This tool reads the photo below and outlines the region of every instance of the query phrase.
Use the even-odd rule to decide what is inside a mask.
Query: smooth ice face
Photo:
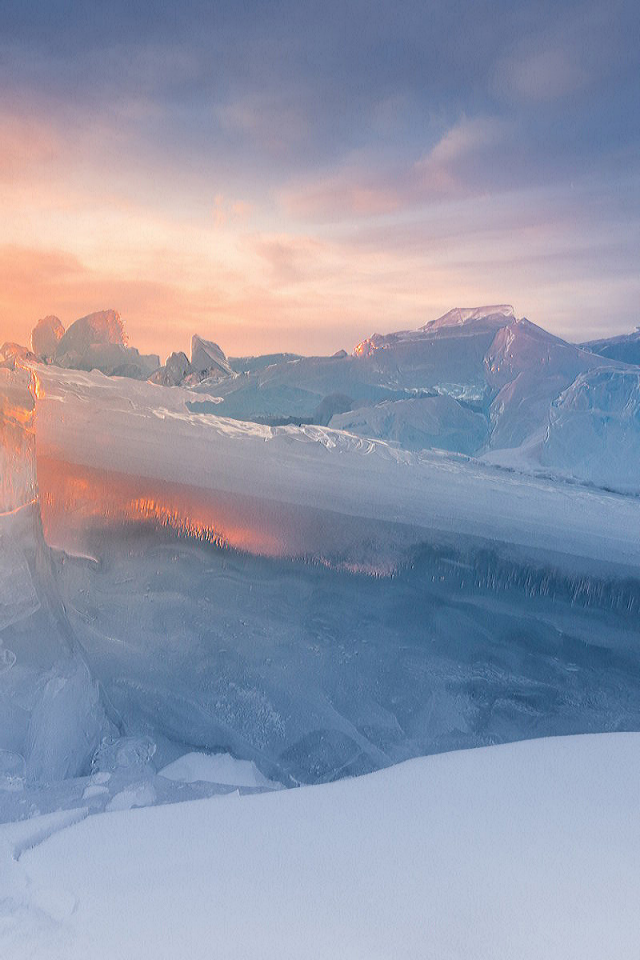
[[[4,709],[17,709],[19,689],[33,691],[3,730],[12,731],[0,748],[23,756],[30,777],[53,778],[94,770],[121,770],[117,756],[144,753],[140,769],[160,768],[185,752],[224,753],[254,763],[264,777],[282,782],[318,782],[375,769],[419,754],[548,734],[636,728],[640,709],[638,634],[640,520],[635,499],[510,474],[458,457],[410,452],[321,427],[273,428],[192,413],[190,392],[48,368],[42,371],[36,422],[39,511],[17,539],[29,578],[15,595],[19,616],[0,635],[17,659],[8,674],[25,680],[5,689]]]

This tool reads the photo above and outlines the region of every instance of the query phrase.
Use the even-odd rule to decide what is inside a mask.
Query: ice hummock
[[[326,427],[268,427],[192,412],[193,392],[44,366],[39,372],[36,426],[39,505],[43,527],[5,542],[21,545],[29,578],[15,599],[20,619],[0,633],[16,660],[3,687],[14,712],[16,687],[6,683],[28,667],[33,700],[6,718],[4,749],[23,756],[34,777],[75,776],[93,770],[112,772],[121,792],[142,776],[160,798],[154,772],[186,752],[226,753],[254,764],[264,778],[285,783],[324,781],[373,770],[415,755],[547,734],[635,728],[640,707],[637,610],[640,600],[637,504],[628,498],[510,474],[460,456],[410,451]],[[151,757],[143,768],[110,763],[108,757],[139,755]],[[48,746],[29,732],[31,716],[36,730],[54,735]],[[46,704],[46,721],[35,708],[37,699]],[[64,741],[79,729],[84,739]]]
[[[31,335],[31,347],[34,354],[38,359],[47,362],[51,362],[54,360],[60,341],[64,335],[65,330],[59,318],[53,315],[50,315],[39,320],[33,329]]]
[[[108,375],[114,375],[146,380],[160,365],[159,357],[155,355],[142,356],[136,348],[128,347],[121,315],[112,309],[91,313],[75,321],[66,331],[57,344],[53,361],[56,365],[67,368],[88,370],[97,369]]]
[[[542,477],[531,478],[470,459],[500,437],[520,452],[537,435],[539,468],[568,474],[579,449],[596,448],[596,439],[564,443],[582,416],[582,437],[614,428],[602,411],[619,407],[621,430],[637,430],[627,368],[559,340],[529,322],[503,316],[499,329],[469,323],[463,336],[418,331],[390,336],[372,354],[285,361],[214,382],[171,388],[20,360],[1,372],[5,407],[3,498],[16,515],[4,520],[2,587],[8,598],[0,616],[5,752],[20,757],[33,780],[116,771],[119,790],[129,790],[116,757],[149,753],[145,778],[184,752],[228,753],[282,783],[328,780],[375,769],[418,754],[553,733],[635,728],[640,701],[637,655],[640,526],[635,499]],[[336,409],[333,425],[276,426],[218,415],[253,402]],[[481,385],[476,404],[428,382],[446,376]],[[608,455],[600,470],[623,467]],[[595,406],[584,400],[598,390]]]

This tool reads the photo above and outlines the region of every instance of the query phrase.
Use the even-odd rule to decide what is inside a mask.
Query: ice
[[[149,736],[137,736],[135,737],[122,737],[110,740],[105,738],[93,755],[92,767],[97,776],[109,776],[114,771],[134,768],[141,772],[147,770],[157,750],[157,746]]]
[[[35,404],[33,373],[23,370],[13,370],[0,367],[0,514],[6,514],[34,500],[36,495],[35,442],[33,431],[33,415]],[[7,569],[0,559],[0,569]]]
[[[0,748],[23,757],[31,783],[112,771],[122,792],[138,777],[158,791],[156,771],[186,753],[228,754],[282,783],[318,782],[366,772],[421,754],[550,734],[636,728],[640,702],[638,635],[640,518],[635,498],[567,482],[582,450],[599,449],[587,431],[636,430],[632,369],[589,354],[505,313],[488,323],[482,311],[458,324],[378,338],[370,354],[287,360],[215,381],[190,390],[40,364],[3,372],[3,455],[8,466],[2,494],[9,514],[0,520]],[[333,416],[333,425],[279,426],[221,417],[229,402],[285,411],[313,408],[318,419],[342,405],[361,406]],[[474,460],[490,430],[549,476],[531,477]],[[463,391],[478,386],[478,406],[423,385],[447,374]],[[598,482],[627,465],[605,454]],[[590,425],[573,444],[564,441],[579,418]],[[626,441],[630,465],[639,453]]]
[[[632,333],[588,342],[581,345],[585,350],[622,362],[636,365],[640,364],[640,326],[636,328]]]
[[[271,427],[192,412],[193,392],[46,366],[39,371],[36,429],[41,528],[25,528],[24,548],[40,560],[28,568],[41,607],[0,636],[17,657],[4,705],[15,713],[21,683],[38,692],[57,675],[84,678],[47,698],[61,742],[69,727],[99,727],[103,709],[109,729],[69,748],[76,776],[91,768],[147,777],[185,752],[227,753],[254,764],[263,777],[288,783],[330,780],[383,767],[417,754],[554,733],[635,728],[640,704],[637,617],[640,519],[634,499],[505,472],[458,455],[410,451],[322,426]],[[23,728],[41,695],[23,698],[25,718],[6,714],[13,739],[0,745],[24,754],[34,770],[45,766]],[[32,636],[66,639],[67,646],[25,645],[26,630]],[[65,656],[86,665],[91,681],[61,665]]]
[[[30,720],[27,741],[27,773],[32,779],[49,781],[78,775],[87,770],[99,744],[107,729],[105,716],[100,700],[97,684],[92,679],[86,666],[78,662],[66,673],[59,668],[39,681],[36,701]]]
[[[177,386],[183,383],[186,378],[193,370],[185,353],[181,351],[172,353],[167,359],[165,364],[153,373],[149,378],[150,382],[165,386]]]
[[[174,352],[167,359],[165,365],[156,370],[149,379],[154,383],[165,386],[177,386],[181,385],[190,386],[206,381],[206,390],[217,379],[235,375],[220,347],[215,343],[194,335],[192,339],[192,356],[190,362],[184,352]]]
[[[30,779],[59,779],[77,774],[89,764],[95,748],[109,726],[93,681],[63,611],[62,603],[55,585],[49,552],[44,540],[39,509],[33,419],[38,383],[36,373],[25,369],[0,370],[0,439],[2,514],[0,518],[0,750],[20,756]]]
[[[372,407],[360,407],[355,410],[334,415],[330,422],[331,427],[356,433],[362,436],[394,441],[407,450],[419,450],[431,447],[470,454],[477,452],[485,445],[488,432],[487,419],[482,415],[446,394],[405,400],[387,401]]]
[[[139,353],[137,349],[127,346],[122,318],[115,310],[105,310],[82,317],[71,325],[60,339],[55,352],[54,363],[63,367],[87,370],[97,369],[107,374],[146,380],[160,365],[159,357],[155,355],[144,356]]]
[[[155,792],[149,783],[145,782],[126,789],[116,794],[107,805],[106,810],[109,812],[130,810],[136,808],[144,807],[152,805],[156,801],[156,796]]]
[[[90,314],[75,321],[61,338],[57,352],[59,356],[69,353],[75,353],[80,356],[93,346],[102,345],[111,345],[126,346],[126,340],[122,318],[115,310],[110,309]]]
[[[53,362],[60,342],[65,332],[64,327],[58,317],[50,315],[39,320],[31,333],[31,347],[34,354],[41,360],[48,362]]]
[[[15,370],[16,362],[27,361],[32,361],[37,359],[33,353],[26,347],[15,342],[4,342],[0,348],[0,368],[4,367]]]
[[[0,749],[0,791],[17,791],[23,789],[26,778],[26,766],[24,758],[21,754],[14,753],[10,751]]]
[[[455,308],[433,321],[428,322],[420,329],[425,330],[435,330],[443,327],[458,326],[481,323],[501,327],[507,321],[515,318],[514,309],[511,305],[503,304],[470,308]]]
[[[191,366],[194,373],[207,376],[225,376],[232,375],[233,371],[224,353],[218,344],[194,334],[192,338],[191,355]]]
[[[640,476],[638,472],[640,461],[640,371],[629,370],[615,371],[598,369],[581,375],[552,405],[548,425],[541,450],[540,461],[544,466],[602,486],[610,485],[616,488],[636,492],[640,491]]]

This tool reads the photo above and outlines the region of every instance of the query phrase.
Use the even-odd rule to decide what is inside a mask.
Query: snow
[[[578,960],[636,960],[640,950],[637,892],[640,882],[640,738],[636,733],[540,740],[418,759],[369,776],[333,784],[250,797],[231,796],[169,806],[132,809],[88,817],[84,808],[0,828],[0,954],[7,960],[97,960],[136,956],[140,960],[208,959],[213,956],[240,960],[414,958],[422,960]]]
[[[168,779],[189,783],[198,781],[247,787],[260,787],[277,786],[273,782],[264,777],[253,762],[234,758],[229,754],[209,754],[198,752],[191,752],[170,763],[159,771],[160,775]]]

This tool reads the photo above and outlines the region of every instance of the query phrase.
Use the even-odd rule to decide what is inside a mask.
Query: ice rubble
[[[459,456],[409,451],[327,427],[268,427],[192,412],[195,392],[48,366],[37,368],[36,438],[39,502],[9,518],[2,549],[7,572],[16,571],[2,641],[16,661],[0,678],[4,716],[1,748],[24,758],[32,780],[69,776],[71,786],[97,769],[114,773],[105,795],[90,798],[103,806],[125,789],[161,799],[169,795],[155,772],[189,751],[226,752],[254,764],[268,780],[316,782],[376,769],[417,754],[554,733],[636,728],[639,707],[638,634],[640,517],[634,499],[505,472]]]
[[[35,356],[39,359],[45,362],[52,362],[55,358],[59,343],[65,332],[64,327],[58,317],[50,315],[39,320],[31,333],[31,348]]]
[[[343,350],[330,357],[303,357],[280,354],[229,361],[218,344],[194,334],[190,359],[182,352],[173,353],[161,368],[157,358],[143,358],[125,345],[122,321],[114,311],[103,311],[78,320],[55,346],[62,329],[54,316],[40,321],[33,334],[46,342],[39,349],[42,358],[67,367],[92,368],[137,378],[149,377],[157,384],[190,388],[201,395],[190,398],[191,411],[268,424],[328,424],[366,437],[395,442],[406,449],[436,448],[487,457],[488,461],[530,472],[554,471],[565,476],[626,491],[640,492],[640,484],[632,481],[637,460],[621,475],[616,458],[600,457],[597,446],[572,462],[556,443],[541,445],[540,439],[555,421],[555,403],[580,377],[599,371],[613,378],[629,366],[620,361],[633,358],[634,335],[580,345],[567,343],[525,319],[517,319],[512,306],[502,305],[454,309],[417,329],[370,337],[356,346],[350,357]],[[8,343],[9,363],[26,350]],[[605,446],[615,447],[615,428]],[[600,426],[604,438],[609,426],[605,419]],[[564,407],[565,419],[571,416],[570,408]]]
[[[612,352],[602,345],[596,351],[565,342],[523,318],[516,319],[512,306],[503,305],[474,308],[457,308],[416,330],[373,336],[357,345],[352,356],[282,358],[268,364],[244,362],[242,373],[197,386],[196,391],[215,395],[219,409],[214,409],[210,395],[191,409],[265,423],[326,423],[323,412],[335,397],[342,403],[331,425],[368,437],[395,441],[407,448],[431,447],[488,456],[489,461],[512,465],[529,472],[553,470],[575,478],[616,488],[629,490],[629,480],[616,475],[616,461],[601,458],[601,466],[590,476],[586,468],[590,456],[598,457],[597,448],[573,465],[563,456],[553,460],[554,445],[545,449],[543,457],[537,439],[553,418],[552,405],[580,377],[596,370],[613,377],[627,366],[605,354]],[[634,488],[640,493],[640,480]]]
[[[140,354],[137,349],[127,346],[123,322],[116,310],[105,310],[90,314],[75,321],[65,332],[58,318],[50,316],[39,321],[32,333],[32,342],[34,353],[39,359],[62,367],[88,370],[97,369],[107,374],[143,379],[148,378],[160,365],[159,357],[153,355],[145,356]]]

